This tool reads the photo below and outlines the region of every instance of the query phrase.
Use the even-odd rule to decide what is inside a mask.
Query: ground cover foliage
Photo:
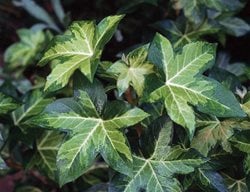
[[[250,75],[249,58],[250,4],[243,0],[166,0],[104,1],[50,0],[52,1],[16,0],[14,1],[0,1],[0,25],[6,27],[0,28],[1,41],[0,88],[0,185],[1,191],[56,191],[71,192],[75,191],[146,192],[200,191],[231,192],[246,192],[250,190],[250,96],[249,85]]]

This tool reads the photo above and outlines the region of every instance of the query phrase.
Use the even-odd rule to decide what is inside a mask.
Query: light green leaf
[[[146,61],[147,57],[148,50],[148,46],[146,45],[136,49],[131,52],[125,57],[123,59],[116,62],[108,69],[108,72],[119,75],[117,81],[117,87],[120,95],[122,95],[128,88],[130,84],[135,90],[139,96],[141,96],[143,92],[144,86],[145,76],[153,72],[153,65]]]
[[[20,126],[21,126],[21,122],[22,124],[26,119],[31,117],[37,115],[42,112],[47,105],[53,101],[53,98],[46,98],[41,91],[37,90],[35,90],[28,96],[24,102],[24,104],[12,112],[12,118],[14,122],[15,125]]]
[[[212,149],[219,144],[220,145],[221,145],[224,150],[228,152],[231,152],[231,146],[228,140],[234,133],[234,129],[239,129],[237,130],[250,128],[250,122],[237,119],[229,119],[221,120],[221,122],[218,118],[210,116],[201,116],[197,119],[196,124],[196,128],[198,128],[197,132],[194,137],[191,143],[191,147],[195,148],[196,149],[205,156],[207,156],[211,149]]]
[[[210,68],[214,59],[215,49],[214,45],[203,42],[190,43],[183,48],[181,53],[174,54],[169,41],[161,35],[157,34],[150,47],[149,54],[149,60],[157,66],[162,66],[166,77],[164,84],[152,92],[149,97],[149,102],[154,102],[158,100],[164,100],[168,114],[172,120],[188,129],[190,137],[192,138],[195,128],[195,116],[191,106],[198,106],[198,110],[218,116],[223,117],[237,116],[241,117],[245,115],[236,99],[232,93],[219,83],[202,75],[203,72]]]
[[[45,46],[47,39],[46,35],[43,31],[39,30],[36,31],[31,29],[19,29],[17,32],[20,39],[20,42],[15,43],[8,47],[4,54],[4,60],[6,63],[6,68],[9,70],[15,70],[19,67],[23,67],[31,64],[37,59],[38,59],[39,54],[38,53],[42,51]]]
[[[65,33],[54,38],[44,55],[40,62],[41,66],[47,63],[55,60],[59,62],[52,71],[48,78],[45,86],[45,90],[49,89],[49,90],[53,91],[61,88],[65,86],[76,69],[80,69],[81,72],[91,81],[92,81],[97,68],[102,51],[102,49],[104,46],[110,39],[114,33],[120,20],[124,17],[120,15],[118,16],[113,16],[107,17],[100,22],[96,27],[95,21],[82,21],[74,22]]]
[[[29,164],[38,166],[37,167],[37,168],[45,172],[48,176],[50,178],[54,180],[56,179],[56,169],[57,171],[56,162],[56,157],[64,135],[54,131],[46,131],[41,137],[36,140],[36,145],[37,151]]]
[[[172,122],[166,121],[162,126],[158,138],[159,138],[155,145],[155,151],[151,157],[146,159],[142,157],[133,156],[133,177],[121,176],[115,176],[112,182],[110,187],[110,191],[138,192],[139,191],[161,192],[165,192],[182,191],[181,186],[179,182],[174,176],[174,174],[186,174],[194,171],[194,168],[200,166],[204,161],[199,157],[194,154],[192,150],[186,150],[182,149],[178,146],[171,149],[168,145],[171,140],[164,141],[164,138],[168,138],[171,134],[172,126]],[[160,156],[160,153],[163,151],[165,152]]]
[[[85,172],[93,163],[97,155],[100,154],[109,165],[116,170],[126,174],[130,174],[130,169],[128,160],[132,161],[131,153],[124,136],[120,129],[126,127],[131,126],[139,122],[148,116],[145,112],[137,108],[129,110],[123,114],[109,119],[104,119],[98,114],[94,105],[86,92],[81,92],[77,99],[62,99],[50,105],[46,110],[51,112],[32,119],[31,123],[38,126],[57,129],[66,130],[70,133],[68,140],[62,144],[59,150],[57,160],[57,165],[59,173],[59,184],[62,185],[77,178]]]
[[[11,97],[4,94],[0,92],[0,114],[5,114],[15,109],[19,106],[18,102]]]

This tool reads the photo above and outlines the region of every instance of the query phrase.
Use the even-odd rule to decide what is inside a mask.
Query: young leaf
[[[177,146],[177,147],[172,148],[168,145],[170,141],[170,137],[172,130],[172,123],[166,120],[162,126],[157,140],[155,146],[155,150],[150,158],[146,159],[142,157],[133,156],[133,176],[131,177],[122,176],[115,177],[111,185],[110,191],[116,191],[133,192],[142,191],[159,192],[163,192],[182,191],[181,186],[178,180],[172,176],[175,174],[186,174],[194,171],[194,168],[200,166],[204,161],[199,157],[191,150],[184,150]],[[167,138],[167,140],[164,139]]]
[[[160,69],[164,71],[166,79],[163,85],[152,92],[149,97],[149,101],[153,102],[162,99],[165,101],[165,106],[169,115],[173,121],[187,128],[191,137],[192,137],[195,129],[195,116],[192,107],[189,105],[197,106],[200,111],[222,117],[238,116],[241,117],[245,115],[233,94],[223,86],[216,81],[203,76],[202,73],[210,67],[214,58],[215,47],[211,44],[202,42],[191,43],[183,47],[182,53],[174,54],[172,47],[169,41],[161,35],[157,34],[150,46],[149,55],[149,60],[153,63]]]
[[[11,97],[4,94],[0,92],[0,114],[5,114],[15,109],[19,106],[18,102]]]
[[[68,83],[69,79],[76,69],[80,69],[81,72],[91,81],[92,81],[104,46],[110,39],[114,33],[120,20],[124,17],[120,15],[116,16],[110,16],[105,18],[97,25],[92,21],[82,21],[74,22],[65,33],[54,38],[46,52],[40,62],[41,66],[47,63],[55,60],[59,62],[52,71],[48,78],[45,86],[45,90],[49,89],[49,90],[53,91],[59,89],[63,87]]]
[[[56,180],[56,169],[57,171],[56,162],[56,157],[64,135],[54,131],[47,131],[43,134],[42,134],[40,138],[36,140],[37,151],[34,155],[30,163],[28,164],[37,166],[40,170],[44,171],[48,176],[50,178],[54,180]]]
[[[47,105],[53,101],[53,98],[46,98],[45,95],[43,95],[41,91],[37,90],[35,90],[35,91],[31,93],[32,94],[28,96],[24,104],[12,112],[12,117],[15,125],[20,126],[22,122],[24,122],[28,118],[37,115],[42,112]]]
[[[107,71],[115,74],[119,74],[117,81],[117,87],[120,95],[121,95],[128,89],[129,85],[133,86],[138,95],[141,96],[144,88],[144,83],[145,79],[144,76],[153,72],[153,65],[146,61],[148,52],[148,47],[149,46],[145,45],[143,46],[138,48],[129,53],[125,58],[114,63]]]
[[[70,138],[62,144],[59,150],[57,160],[57,165],[59,172],[59,183],[62,185],[77,178],[85,172],[93,163],[97,155],[100,153],[106,162],[113,168],[125,174],[130,174],[127,159],[131,161],[132,159],[129,147],[127,146],[125,137],[119,129],[134,125],[147,117],[147,114],[141,110],[137,108],[132,109],[119,116],[116,116],[110,119],[104,119],[100,117],[94,105],[86,92],[81,92],[77,99],[62,99],[50,105],[47,110],[51,112],[32,119],[31,123],[39,126],[57,129],[68,130],[70,134]]]

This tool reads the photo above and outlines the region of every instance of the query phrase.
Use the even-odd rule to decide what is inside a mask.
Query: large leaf
[[[11,97],[4,94],[0,92],[0,114],[5,114],[15,109],[19,106],[18,102]]]
[[[120,15],[118,16],[113,16],[107,17],[101,21],[97,26],[94,21],[82,21],[74,22],[69,28],[63,35],[56,36],[51,43],[40,62],[42,65],[55,60],[59,62],[52,71],[50,75],[48,76],[46,85],[44,90],[55,90],[59,89],[63,87],[68,83],[69,79],[76,69],[80,69],[80,70],[91,82],[93,79],[93,77],[97,68],[103,47],[110,39],[114,33],[119,22],[119,21],[124,17]]]
[[[149,97],[151,102],[153,102],[161,99],[165,101],[165,106],[169,115],[173,121],[187,128],[191,137],[192,137],[195,129],[195,116],[192,107],[189,105],[197,106],[200,111],[222,117],[238,116],[241,117],[245,115],[233,94],[223,86],[216,81],[203,76],[202,73],[211,67],[214,57],[215,47],[211,44],[203,42],[190,43],[183,48],[182,52],[178,54],[174,54],[172,47],[169,41],[161,35],[157,34],[150,47],[149,54],[149,60],[156,65],[159,69],[164,71],[165,75],[165,80],[164,84],[152,92]]]
[[[212,149],[219,144],[220,145],[221,145],[224,150],[228,152],[231,152],[231,148],[230,144],[228,140],[234,133],[234,129],[245,129],[250,128],[250,122],[237,119],[229,119],[221,120],[221,122],[218,118],[209,116],[200,116],[197,120],[196,128],[198,128],[198,130],[191,143],[191,146],[196,149],[205,156],[207,156],[210,150]]]
[[[12,117],[15,125],[21,126],[19,125],[26,120],[27,120],[27,118],[37,115],[42,112],[47,105],[53,101],[53,98],[46,98],[41,91],[37,90],[35,90],[25,99],[24,104],[12,112]]]
[[[70,136],[68,140],[62,144],[59,150],[57,160],[57,164],[59,172],[59,183],[62,185],[75,179],[84,173],[93,163],[97,155],[100,153],[106,162],[113,168],[125,174],[130,174],[129,162],[126,160],[132,160],[130,150],[126,143],[126,140],[123,134],[120,130],[121,128],[131,126],[139,122],[145,118],[148,114],[137,108],[131,109],[122,114],[109,119],[104,119],[100,117],[87,93],[81,91],[79,96],[74,99],[61,99],[50,105],[46,110],[51,112],[32,119],[31,122],[39,126],[57,129],[68,130],[70,134]]]
[[[46,131],[45,133],[40,136],[41,137],[37,139],[36,143],[37,151],[33,157],[30,163],[30,165],[35,165],[41,170],[45,172],[50,178],[55,180],[56,178],[56,169],[57,171],[56,162],[56,157],[64,135],[54,131]]]
[[[108,71],[115,74],[119,74],[117,81],[117,87],[120,95],[124,93],[128,88],[130,85],[133,86],[138,95],[141,96],[143,92],[144,86],[145,77],[144,76],[153,72],[153,65],[146,61],[148,50],[148,46],[146,45],[136,49],[131,52],[125,57],[123,57],[123,59],[116,62],[108,69]]]
[[[168,145],[171,140],[172,124],[171,122],[165,119],[165,123],[162,124],[159,130],[158,140],[155,141],[155,148],[153,153],[150,158],[145,158],[137,156],[133,156],[133,176],[131,177],[122,176],[122,175],[115,177],[111,185],[110,191],[139,192],[137,191],[163,192],[182,191],[181,186],[178,180],[174,178],[174,174],[186,174],[194,171],[194,168],[200,166],[204,161],[199,157],[191,150],[185,150],[177,146],[177,147],[172,148]]]

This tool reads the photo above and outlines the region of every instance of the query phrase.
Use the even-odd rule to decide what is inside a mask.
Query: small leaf
[[[19,106],[18,102],[11,97],[4,94],[0,92],[0,114],[5,114],[15,109]]]
[[[189,105],[197,106],[200,111],[222,117],[240,116],[239,117],[245,116],[244,112],[242,111],[238,102],[232,93],[222,86],[217,82],[202,75],[202,73],[210,67],[214,58],[215,47],[211,44],[202,42],[190,43],[184,47],[181,53],[174,55],[170,42],[161,35],[157,34],[154,39],[150,47],[149,54],[149,58],[150,62],[154,63],[158,68],[163,70],[165,74],[165,81],[162,86],[153,91],[149,96],[149,101],[153,102],[159,100],[164,100],[168,114],[172,120],[188,129],[190,137],[192,138],[195,128],[195,116],[192,107]]]
[[[117,87],[120,95],[122,95],[128,88],[130,84],[135,90],[140,97],[143,93],[145,77],[144,76],[149,74],[153,72],[153,65],[146,61],[148,51],[148,46],[143,46],[134,50],[127,55],[125,59],[115,62],[108,70],[108,72],[119,75],[117,81]]]

